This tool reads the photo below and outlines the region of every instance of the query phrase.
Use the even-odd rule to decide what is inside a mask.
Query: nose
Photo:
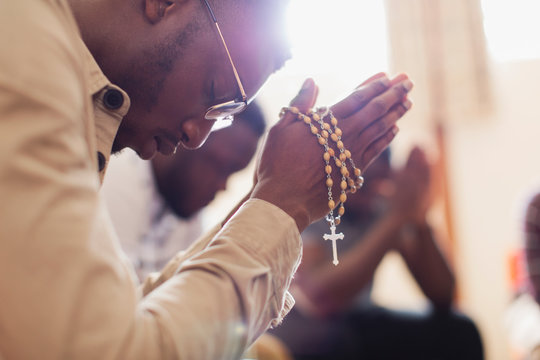
[[[183,146],[189,149],[195,149],[201,146],[206,140],[210,132],[215,121],[205,119],[203,115],[201,118],[191,118],[185,121],[182,125],[181,130],[183,134],[182,140]]]

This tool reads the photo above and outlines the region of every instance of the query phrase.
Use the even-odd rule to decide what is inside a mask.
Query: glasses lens
[[[216,105],[209,108],[204,117],[209,120],[218,120],[233,116],[241,112],[245,109],[246,105],[244,102],[239,102],[232,101],[225,103]]]

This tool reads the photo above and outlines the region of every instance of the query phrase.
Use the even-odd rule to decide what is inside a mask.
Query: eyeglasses
[[[211,120],[232,120],[234,115],[243,111],[247,105],[247,96],[245,92],[239,76],[219,26],[216,18],[207,0],[203,0],[203,1],[208,9],[216,28],[228,57],[240,92],[240,97],[230,101],[214,105],[207,109],[205,116],[206,119]]]

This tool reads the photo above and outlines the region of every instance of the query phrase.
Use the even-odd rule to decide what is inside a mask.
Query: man
[[[321,233],[328,226],[324,220],[311,226],[303,232],[304,244],[303,262],[294,280],[301,300],[280,328],[273,332],[288,345],[297,359],[483,359],[483,353],[481,340],[477,329],[470,319],[451,311],[455,285],[455,278],[437,244],[434,233],[426,217],[430,202],[430,177],[429,164],[423,151],[414,147],[403,169],[391,169],[388,150],[384,152],[367,171],[365,187],[346,201],[346,212],[338,231],[345,233],[345,238],[339,242],[340,262],[338,267],[331,264],[328,243],[322,240]],[[391,251],[398,251],[414,278],[430,303],[431,309],[424,313],[392,311],[378,306],[370,298],[374,273],[384,256]]]
[[[202,145],[215,121],[240,112],[272,72],[280,68],[288,55],[282,38],[284,1],[211,1],[212,6],[204,0],[96,0],[29,0],[0,2],[0,60],[0,197],[4,203],[0,212],[0,350],[2,358],[37,358],[142,359],[163,358],[202,359],[237,358],[270,324],[278,324],[294,303],[287,290],[301,255],[300,231],[327,212],[326,190],[320,186],[324,179],[320,166],[319,145],[292,114],[285,115],[269,134],[257,168],[254,188],[224,225],[172,260],[158,278],[147,278],[141,292],[131,265],[125,260],[98,191],[111,151],[131,146],[142,158],[151,158],[157,151],[170,155],[179,143],[191,149]],[[402,74],[393,80],[377,74],[332,108],[344,131],[343,137],[360,168],[365,169],[396,135],[396,122],[411,105],[406,96],[413,84]],[[291,104],[306,113],[314,105],[318,88],[309,79]]]
[[[124,250],[134,265],[138,276],[142,281],[150,272],[159,271],[178,252],[185,249],[201,235],[202,229],[200,210],[211,202],[219,190],[225,190],[228,178],[234,173],[243,169],[248,165],[256,151],[258,142],[265,129],[265,122],[262,112],[257,103],[253,101],[245,111],[237,116],[231,126],[213,132],[202,148],[195,150],[179,150],[172,156],[157,155],[150,161],[140,160],[134,152],[127,151],[111,159],[102,188],[113,223]]]

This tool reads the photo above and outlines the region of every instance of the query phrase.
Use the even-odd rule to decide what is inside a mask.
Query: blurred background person
[[[346,212],[337,230],[346,234],[338,243],[340,263],[335,267],[331,261],[330,244],[322,240],[322,234],[328,231],[328,224],[323,220],[307,228],[302,235],[304,242],[303,261],[295,278],[294,287],[297,304],[282,325],[271,332],[286,343],[297,359],[483,359],[483,350],[480,335],[472,321],[451,309],[455,288],[455,277],[439,247],[427,218],[427,213],[430,207],[430,168],[424,152],[418,148],[413,148],[403,169],[393,170],[390,164],[389,151],[385,151],[367,171],[365,185],[345,203]],[[422,313],[392,311],[378,306],[370,299],[374,272],[385,255],[391,251],[396,251],[401,255],[414,278],[431,304],[431,309]]]
[[[185,249],[200,236],[202,231],[201,210],[212,201],[218,192],[225,189],[229,176],[247,166],[255,154],[258,142],[265,130],[265,121],[259,106],[254,102],[241,114],[237,115],[230,126],[216,131],[211,134],[204,146],[196,150],[187,150],[179,147],[177,153],[172,156],[156,155],[152,160],[146,161],[142,160],[132,151],[126,150],[111,160],[102,189],[114,225],[124,250],[133,263],[140,279],[145,278],[148,273],[160,270],[177,252]]]
[[[524,241],[524,247],[517,251],[513,265],[515,298],[511,303],[506,314],[506,324],[509,334],[514,357],[517,359],[540,360],[540,193],[536,193],[528,199],[523,219]]]

